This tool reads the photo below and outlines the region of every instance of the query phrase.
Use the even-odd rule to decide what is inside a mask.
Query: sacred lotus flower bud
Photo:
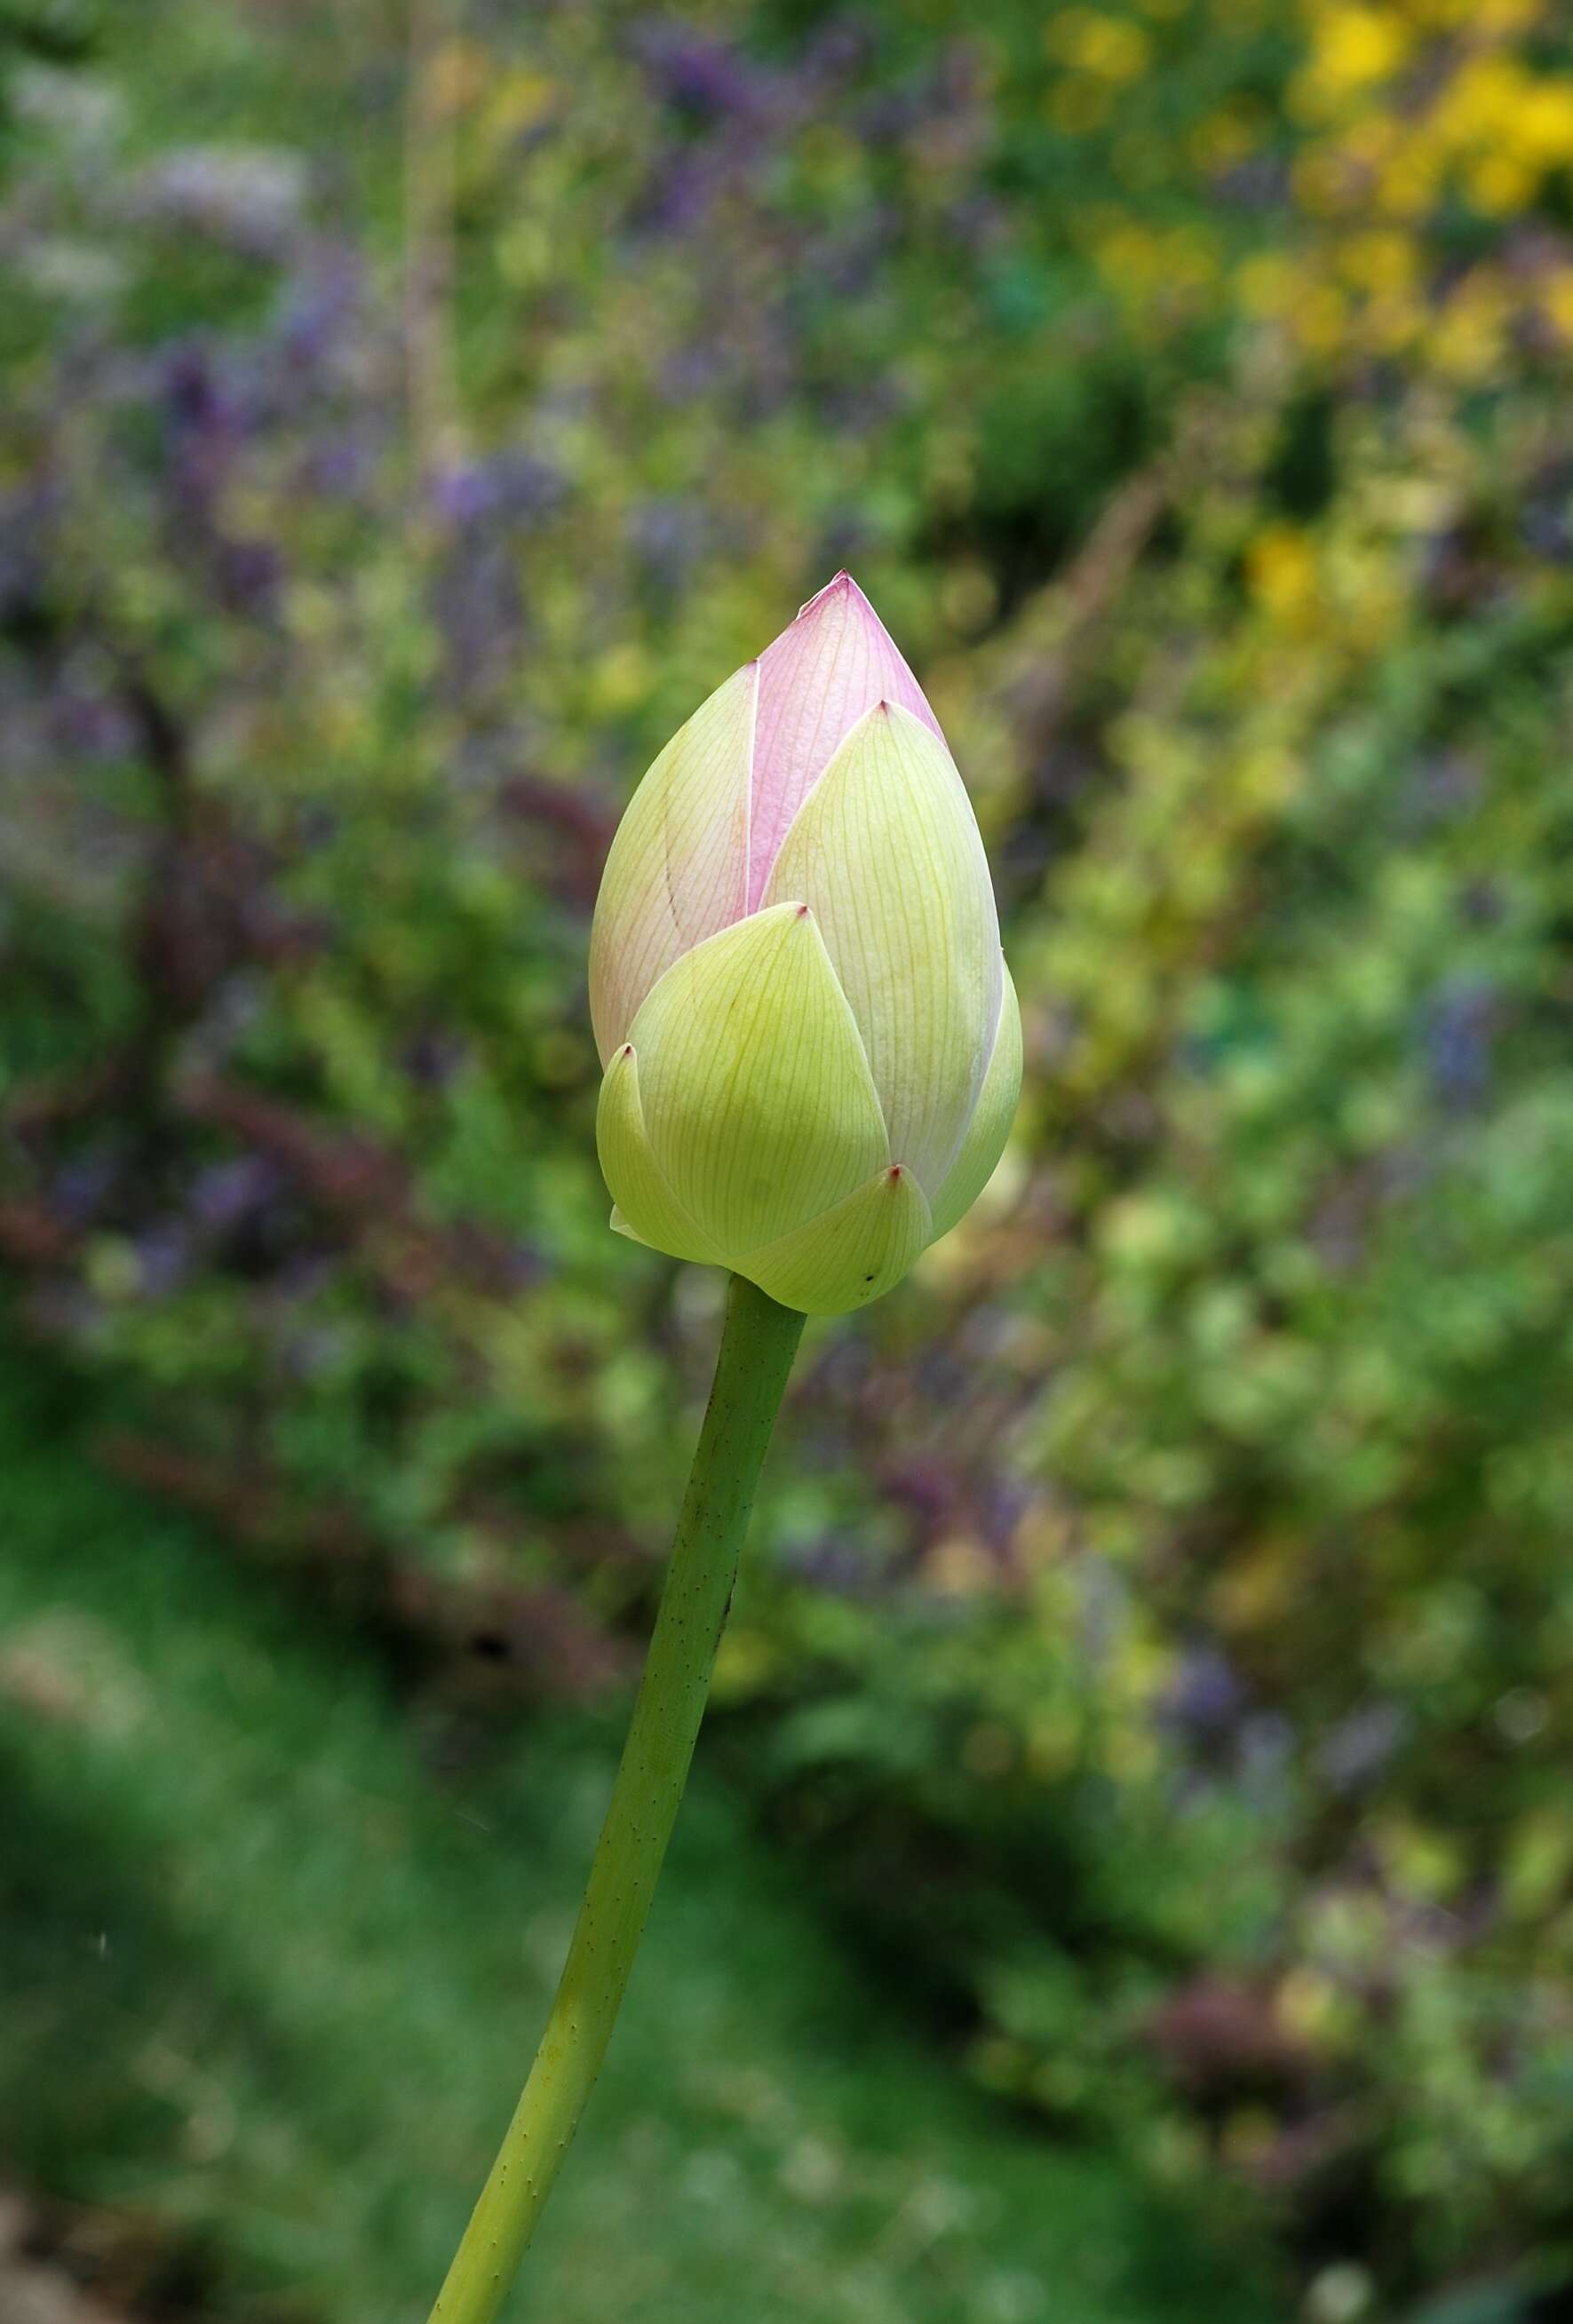
[[[605,1071],[597,1135],[616,1230],[674,1256],[734,1268],[783,1305],[815,1314],[849,1311],[883,1294],[971,1206],[999,1159],[1018,1102],[1022,1059],[1020,1021],[976,820],[932,712],[893,641],[851,576],[840,573],[762,655],[719,687],[661,753],[637,789],[613,842],[595,914],[589,965],[592,1019]]]

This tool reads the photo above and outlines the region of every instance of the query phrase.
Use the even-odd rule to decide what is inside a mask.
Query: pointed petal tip
[[[800,621],[817,607],[837,596],[842,596],[851,592],[862,598],[863,594],[849,573],[843,567],[834,575],[831,579],[800,605],[795,619]]]
[[[720,1264],[723,1254],[675,1196],[650,1146],[639,1084],[639,1069],[634,1045],[625,1043],[615,1053],[602,1084],[597,1112],[596,1137],[602,1170],[614,1200],[610,1223],[614,1231],[680,1259]]]
[[[881,703],[902,706],[938,737],[939,724],[912,674],[871,604],[849,575],[842,572],[808,602],[761,657],[752,768],[747,909],[757,909],[777,853],[794,816],[854,728]]]
[[[816,1314],[845,1313],[864,1305],[890,1288],[907,1273],[930,1239],[930,1212],[921,1188],[905,1166],[885,1166],[848,1197],[773,1245],[748,1252],[734,1264],[782,1304]]]
[[[973,1114],[995,1033],[1001,978],[996,913],[976,820],[944,743],[899,704],[852,731],[789,829],[763,893],[766,907],[780,894],[812,902],[835,973],[858,1025],[890,1137],[885,1167],[893,1158],[927,1191],[944,1183]]]

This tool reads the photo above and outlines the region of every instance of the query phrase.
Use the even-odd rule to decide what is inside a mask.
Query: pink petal
[[[852,727],[881,700],[907,708],[939,736],[939,726],[913,676],[872,606],[849,575],[843,571],[803,606],[793,623],[761,656],[754,758],[747,911],[756,910],[776,855],[798,809]]]

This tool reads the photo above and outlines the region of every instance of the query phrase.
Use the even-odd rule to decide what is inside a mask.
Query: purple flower
[[[1402,1711],[1394,1704],[1379,1702],[1363,1706],[1338,1722],[1320,1742],[1315,1757],[1319,1773],[1336,1791],[1347,1792],[1365,1787],[1379,1775],[1405,1736],[1407,1723]]]
[[[277,1167],[264,1156],[246,1155],[212,1166],[199,1174],[189,1198],[191,1214],[200,1228],[210,1233],[225,1234],[246,1224],[278,1196],[282,1182]]]
[[[188,1274],[191,1257],[190,1238],[184,1225],[175,1219],[157,1220],[136,1237],[134,1243],[143,1296],[153,1298],[163,1297],[178,1288]]]
[[[441,520],[457,530],[492,521],[525,526],[551,516],[560,506],[568,489],[560,472],[549,463],[516,447],[483,459],[474,460],[440,472],[430,482],[434,508]]]
[[[1425,1036],[1427,1056],[1433,1086],[1440,1102],[1452,1108],[1464,1111],[1480,1102],[1487,1092],[1491,1076],[1493,1041],[1499,1016],[1497,999],[1488,985],[1475,982],[1461,982],[1446,988],[1432,1007]]]
[[[758,103],[755,79],[733,50],[687,25],[674,23],[643,28],[636,36],[636,45],[656,96],[696,124],[706,124],[729,115],[747,117]]]
[[[1200,1738],[1215,1739],[1232,1729],[1243,1712],[1247,1700],[1245,1687],[1220,1650],[1208,1645],[1187,1654],[1162,1704],[1163,1716],[1170,1724]]]

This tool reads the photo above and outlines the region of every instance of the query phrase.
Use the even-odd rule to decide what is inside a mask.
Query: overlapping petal
[[[1003,991],[995,1041],[978,1100],[957,1157],[933,1201],[932,1240],[948,1232],[968,1211],[994,1173],[1004,1148],[1017,1108],[1022,1071],[1022,1045],[1020,1012],[1013,983],[1007,969],[1003,969]]]
[[[757,664],[740,669],[708,699],[660,754],[635,791],[612,844],[597,905],[590,945],[590,994],[593,1027],[603,1064],[625,1038],[640,1005],[663,973],[693,946],[736,920],[745,908]]]
[[[760,658],[758,713],[754,744],[747,909],[756,908],[764,893],[778,850],[804,799],[857,721],[882,700],[902,706],[939,735],[939,724],[911,672],[871,604],[845,571],[813,597]]]
[[[704,1233],[676,1197],[657,1164],[647,1136],[640,1096],[637,1056],[633,1044],[624,1044],[614,1056],[604,1078],[597,1108],[597,1144],[603,1172],[615,1203],[614,1227],[675,1257],[707,1263],[723,1263],[725,1255],[713,1239]]]
[[[812,913],[796,899],[782,901],[710,937],[671,966],[644,1000],[628,1036],[637,1057],[643,1117],[655,1163],[679,1204],[729,1259],[779,1240],[841,1201],[893,1159],[885,1128],[859,1035]]]
[[[884,703],[859,722],[807,798],[779,852],[765,893],[767,905],[787,897],[807,901],[819,918],[827,948],[859,1029],[889,1133],[892,1155],[913,1168],[926,1192],[943,1185],[970,1122],[995,1041],[1003,978],[995,908],[982,843],[965,788],[942,742],[910,711]]]
[[[838,1314],[878,1298],[905,1276],[932,1235],[929,1204],[912,1172],[898,1164],[883,1170],[834,1207],[781,1239],[735,1261],[737,1269],[780,1303],[809,1314]]]

